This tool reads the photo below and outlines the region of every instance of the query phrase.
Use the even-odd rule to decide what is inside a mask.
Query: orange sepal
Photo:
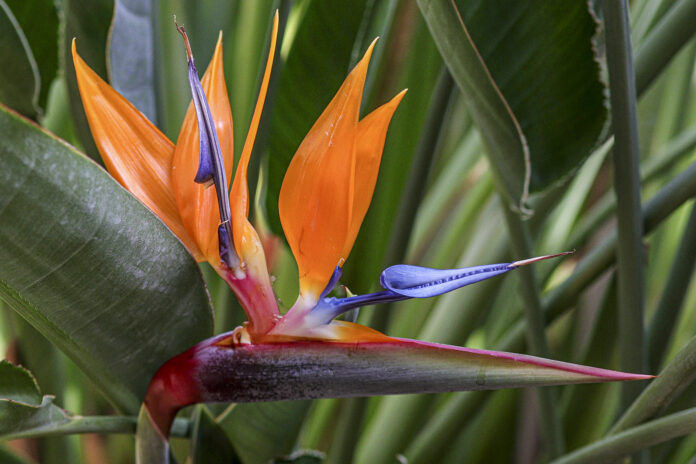
[[[205,260],[209,261],[214,267],[219,267],[220,261],[217,229],[220,223],[220,216],[215,188],[195,183],[194,179],[199,165],[199,130],[194,107],[192,102],[188,109],[180,131],[172,161],[171,172],[174,195],[185,227],[200,249]],[[200,82],[207,97],[219,140],[224,162],[227,184],[229,184],[233,165],[233,122],[224,75],[223,65],[222,38],[220,34],[211,62]]]
[[[355,154],[355,140],[363,88],[371,54],[374,46],[373,41],[363,58],[348,76],[335,96],[313,126],[299,147],[288,168],[280,192],[279,209],[282,226],[298,265],[301,295],[317,297],[326,285],[336,266],[346,257],[342,255],[352,218],[356,163]]]
[[[357,131],[355,152],[356,156],[356,166],[353,207],[349,232],[344,245],[342,256],[347,259],[355,241],[363,220],[371,202],[377,179],[387,131],[393,115],[407,90],[403,90],[388,102],[373,111],[359,122]]]
[[[93,137],[107,169],[112,176],[160,218],[184,244],[192,255],[198,260],[201,256],[201,252],[184,227],[172,192],[170,175],[174,146],[149,120],[129,102],[98,76],[77,54],[75,40],[72,41],[72,54],[79,89],[85,111]]]

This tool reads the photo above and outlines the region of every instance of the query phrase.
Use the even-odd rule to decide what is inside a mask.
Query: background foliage
[[[186,25],[198,63],[207,63],[220,30],[239,153],[255,99],[274,10],[280,9],[282,38],[249,178],[260,178],[254,216],[281,237],[276,204],[283,174],[300,141],[373,38],[380,37],[367,78],[363,115],[404,88],[409,90],[390,127],[374,199],[342,279],[357,294],[375,289],[382,268],[400,262],[443,268],[497,262],[572,249],[578,252],[561,265],[551,262],[431,300],[410,301],[361,310],[358,320],[392,335],[453,344],[530,353],[573,362],[661,375],[651,383],[589,385],[528,390],[254,404],[197,406],[182,412],[173,428],[175,455],[193,462],[394,462],[401,455],[409,462],[598,462],[630,455],[637,462],[692,463],[696,454],[695,366],[696,296],[693,273],[696,256],[696,183],[694,83],[696,0],[634,0],[627,18],[621,1],[574,1],[422,0],[298,1],[249,0],[0,0],[0,281],[0,349],[11,362],[0,363],[0,449],[0,462],[131,462],[136,410],[151,375],[162,362],[211,334],[230,330],[245,319],[233,296],[208,268],[199,269],[166,227],[103,172],[79,99],[68,47],[75,36],[81,56],[174,140],[190,99],[183,48],[171,17]],[[295,300],[298,271],[286,249],[275,268],[275,288],[284,308]],[[99,275],[98,286],[84,276]]]

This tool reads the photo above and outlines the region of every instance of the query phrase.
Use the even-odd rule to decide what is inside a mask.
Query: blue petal
[[[440,295],[470,284],[478,282],[504,273],[516,267],[508,263],[497,264],[471,267],[467,268],[442,270],[409,265],[395,265],[384,270],[380,278],[381,285],[387,290],[406,297],[415,298],[425,298]]]
[[[233,247],[228,246],[232,241],[231,217],[226,176],[222,154],[214,122],[205,93],[202,87],[190,48],[189,42],[183,27],[176,27],[184,38],[187,50],[188,66],[188,79],[192,94],[199,130],[200,147],[198,171],[194,179],[197,183],[214,183],[218,201],[221,225],[219,230],[220,252],[221,260],[232,269],[238,268],[240,260]]]
[[[386,303],[407,299],[408,297],[387,290],[379,292],[342,298],[322,298],[312,310],[313,317],[319,318],[319,321],[326,324],[342,313],[361,307],[375,304]]]
[[[336,266],[336,267],[327,285],[320,295],[320,299],[322,299],[331,292],[336,285],[340,279],[342,275],[342,269],[340,266]]]

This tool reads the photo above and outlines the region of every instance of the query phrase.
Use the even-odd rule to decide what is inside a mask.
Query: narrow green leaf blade
[[[116,406],[127,412],[136,413],[152,374],[163,362],[212,333],[212,318],[208,296],[197,265],[182,245],[156,217],[96,165],[63,143],[16,115],[0,107],[0,263],[0,297],[71,358],[101,389]]]
[[[40,78],[40,92],[38,98],[38,104],[41,109],[45,109],[51,84],[57,74],[58,68],[58,20],[55,1],[51,0],[4,0],[16,18],[23,31],[36,62]]]
[[[38,67],[27,40],[21,27],[4,0],[0,0],[0,102],[16,110],[29,117],[35,118],[39,113],[38,104],[40,81]]]
[[[110,30],[107,47],[108,65],[111,85],[157,126],[158,122],[156,107],[155,48],[154,28],[155,24],[154,16],[156,5],[150,0],[115,0],[115,8],[113,21]]]
[[[191,464],[240,464],[241,462],[237,456],[233,447],[228,437],[225,432],[212,416],[204,405],[199,405],[194,412],[194,422],[191,440]]]
[[[114,9],[114,0],[63,0],[60,16],[62,35],[60,39],[60,48],[61,62],[67,85],[71,111],[77,134],[84,150],[92,158],[99,161],[100,157],[92,137],[79,93],[74,68],[72,64],[71,44],[73,38],[77,39],[80,55],[100,77],[107,79],[106,55],[107,34],[111,23]]]

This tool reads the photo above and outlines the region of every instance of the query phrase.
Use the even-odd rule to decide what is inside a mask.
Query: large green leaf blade
[[[586,158],[601,136],[607,119],[603,84],[599,76],[599,66],[594,55],[593,46],[596,24],[585,2],[556,2],[550,4],[536,0],[516,2],[472,2],[450,2],[435,0],[419,0],[419,5],[434,38],[454,78],[469,101],[470,109],[488,147],[490,156],[507,193],[513,203],[523,206],[529,194],[543,191],[571,172]]]
[[[114,10],[114,0],[63,0],[60,16],[61,24],[60,52],[61,62],[68,89],[70,107],[76,132],[85,152],[94,159],[100,159],[97,149],[92,137],[79,93],[74,67],[72,62],[71,45],[73,38],[77,40],[80,51],[80,55],[100,77],[107,79],[106,52],[108,33]]]
[[[212,333],[212,319],[208,296],[197,265],[182,245],[158,219],[91,161],[16,115],[0,108],[0,263],[0,295],[9,305],[70,357],[101,389],[117,407],[131,413],[136,412],[152,375],[163,362]]]

